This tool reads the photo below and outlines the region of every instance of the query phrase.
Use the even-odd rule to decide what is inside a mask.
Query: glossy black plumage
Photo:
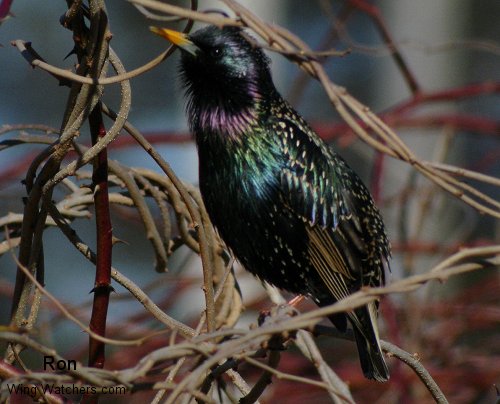
[[[199,156],[200,189],[210,217],[223,239],[246,269],[265,281],[294,293],[308,295],[320,306],[325,306],[345,297],[365,286],[378,286],[384,284],[384,268],[390,255],[389,245],[381,217],[368,191],[359,178],[336,153],[321,140],[275,89],[268,66],[268,60],[261,50],[251,45],[239,29],[228,27],[221,29],[211,26],[191,34],[179,47],[183,49],[180,68],[188,99],[187,108],[190,126],[196,138]],[[364,375],[383,382],[390,377],[378,343],[376,303],[348,313],[332,316],[331,320],[340,330],[346,330],[348,319],[353,327]]]

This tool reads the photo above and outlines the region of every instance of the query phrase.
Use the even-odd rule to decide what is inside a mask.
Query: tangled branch
[[[262,322],[248,329],[237,326],[244,311],[240,289],[236,281],[234,261],[211,225],[198,189],[181,181],[147,138],[127,120],[133,102],[129,80],[155,67],[171,55],[172,46],[149,62],[127,73],[117,53],[109,45],[106,9],[103,1],[90,0],[88,9],[81,1],[68,1],[68,10],[62,18],[63,26],[72,30],[79,63],[74,73],[51,65],[26,41],[18,40],[12,42],[29,64],[48,73],[71,89],[60,129],[31,124],[5,126],[0,131],[0,152],[24,145],[40,145],[44,148],[31,159],[25,169],[26,202],[22,213],[8,213],[0,217],[0,224],[4,237],[0,244],[0,256],[18,249],[16,284],[14,290],[12,323],[0,329],[0,339],[9,345],[0,364],[1,399],[7,399],[10,385],[22,383],[37,386],[37,399],[61,403],[61,397],[43,392],[39,387],[46,383],[90,385],[97,388],[124,386],[128,392],[149,391],[155,393],[154,402],[214,402],[214,389],[233,402],[256,403],[275,378],[323,390],[334,403],[355,403],[349,384],[332,369],[313,336],[327,335],[331,338],[353,340],[352,336],[318,324],[326,316],[350,310],[390,295],[414,296],[411,292],[424,293],[424,285],[442,283],[458,275],[500,267],[500,245],[480,245],[453,251],[430,269],[406,276],[380,288],[366,288],[330,306],[301,313],[286,304],[273,292],[269,292],[276,305]],[[480,189],[481,184],[500,187],[500,179],[476,171],[418,157],[405,143],[391,126],[416,106],[445,99],[452,93],[458,98],[499,92],[499,84],[467,86],[455,91],[424,93],[383,21],[379,8],[361,0],[348,0],[339,21],[329,9],[330,22],[341,28],[336,34],[347,36],[343,23],[354,10],[370,15],[382,36],[385,47],[395,60],[412,93],[411,99],[378,116],[329,78],[322,63],[324,58],[338,54],[330,49],[315,51],[285,28],[267,23],[234,0],[222,0],[235,16],[200,12],[194,0],[189,9],[153,0],[129,0],[145,17],[174,21],[187,20],[183,31],[189,33],[194,22],[245,27],[259,38],[255,45],[282,54],[319,82],[343,121],[336,130],[352,132],[379,153],[403,161],[434,184],[483,215],[500,219],[500,202]],[[70,309],[44,286],[45,265],[43,235],[47,228],[56,228],[94,268],[105,253],[110,255],[112,244],[118,241],[114,236],[98,242],[95,251],[76,229],[75,222],[93,217],[93,208],[104,207],[104,216],[109,220],[109,207],[133,212],[154,252],[156,271],[166,272],[172,255],[183,247],[201,257],[202,275],[191,282],[203,287],[204,305],[198,318],[181,321],[170,313],[168,304],[178,296],[175,291],[162,302],[155,301],[146,290],[109,262],[102,266],[111,276],[104,283],[110,288],[111,279],[126,289],[128,298],[138,301],[145,309],[136,323],[154,321],[161,329],[135,335],[124,327],[111,336],[105,336],[107,304],[95,304],[92,313],[97,319],[98,329],[87,326],[80,313]],[[41,309],[51,310],[89,335],[95,346],[91,353],[108,346],[121,350],[136,348],[145,350],[128,365],[105,370],[98,367],[104,364],[104,356],[64,373],[34,371],[23,365],[21,351],[67,360],[47,343],[41,343],[35,330]],[[411,369],[436,402],[447,403],[445,395],[431,375],[432,358],[408,353],[392,343],[382,341],[383,351]],[[128,166],[107,156],[106,149],[125,133],[152,159],[164,173]],[[301,359],[316,373],[303,375],[285,367],[291,346],[298,347]],[[121,95],[117,113],[105,103],[102,87],[119,82]],[[81,139],[85,120],[93,121],[93,142],[89,148]],[[386,326],[391,336],[397,314],[389,312]],[[112,120],[111,128],[104,130],[102,113]],[[409,384],[400,371],[394,383]],[[112,228],[110,221],[105,226],[98,224],[96,232]],[[430,125],[408,118],[406,124]],[[103,200],[96,196],[103,187],[107,189]],[[160,347],[148,344],[162,337]],[[109,66],[116,75],[108,76]]]

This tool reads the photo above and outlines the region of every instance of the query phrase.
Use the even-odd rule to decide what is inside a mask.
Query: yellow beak
[[[192,55],[196,55],[196,53],[199,49],[188,37],[187,35],[181,32],[176,31],[165,28],[150,26],[150,30],[154,33],[166,39],[178,47],[192,54]]]

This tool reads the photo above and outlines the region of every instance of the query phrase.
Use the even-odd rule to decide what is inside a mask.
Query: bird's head
[[[248,117],[257,110],[263,98],[269,95],[274,89],[269,68],[269,60],[260,48],[251,43],[240,28],[227,26],[222,29],[214,26],[209,26],[188,35],[167,29],[152,27],[153,32],[167,39],[178,47],[182,51],[180,67],[181,74],[188,98],[188,111],[193,122],[201,119],[200,125],[212,124],[209,129],[217,129],[212,126],[222,124],[227,125],[232,116],[237,117],[243,113]]]

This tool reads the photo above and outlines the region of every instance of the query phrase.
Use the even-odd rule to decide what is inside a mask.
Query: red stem
[[[380,11],[380,7],[369,3],[365,0],[349,0],[350,5],[359,10],[365,13],[371,17],[387,47],[393,52],[393,57],[411,91],[414,95],[419,93],[420,89],[417,81],[404,59],[402,55],[394,43]]]
[[[0,22],[10,14],[10,9],[12,4],[12,0],[4,0],[0,2]]]
[[[94,296],[90,325],[90,329],[98,335],[105,336],[107,315],[109,303],[109,297],[112,290],[111,281],[112,239],[112,231],[109,206],[108,189],[108,176],[107,149],[103,149],[98,155],[94,162],[93,180],[94,190],[94,199],[96,219],[97,247],[96,277],[93,290]],[[103,122],[100,103],[99,102],[89,116],[89,121],[93,145],[97,143],[98,139],[104,136],[106,132]],[[90,336],[89,343],[89,366],[103,368],[105,359],[105,344]]]

